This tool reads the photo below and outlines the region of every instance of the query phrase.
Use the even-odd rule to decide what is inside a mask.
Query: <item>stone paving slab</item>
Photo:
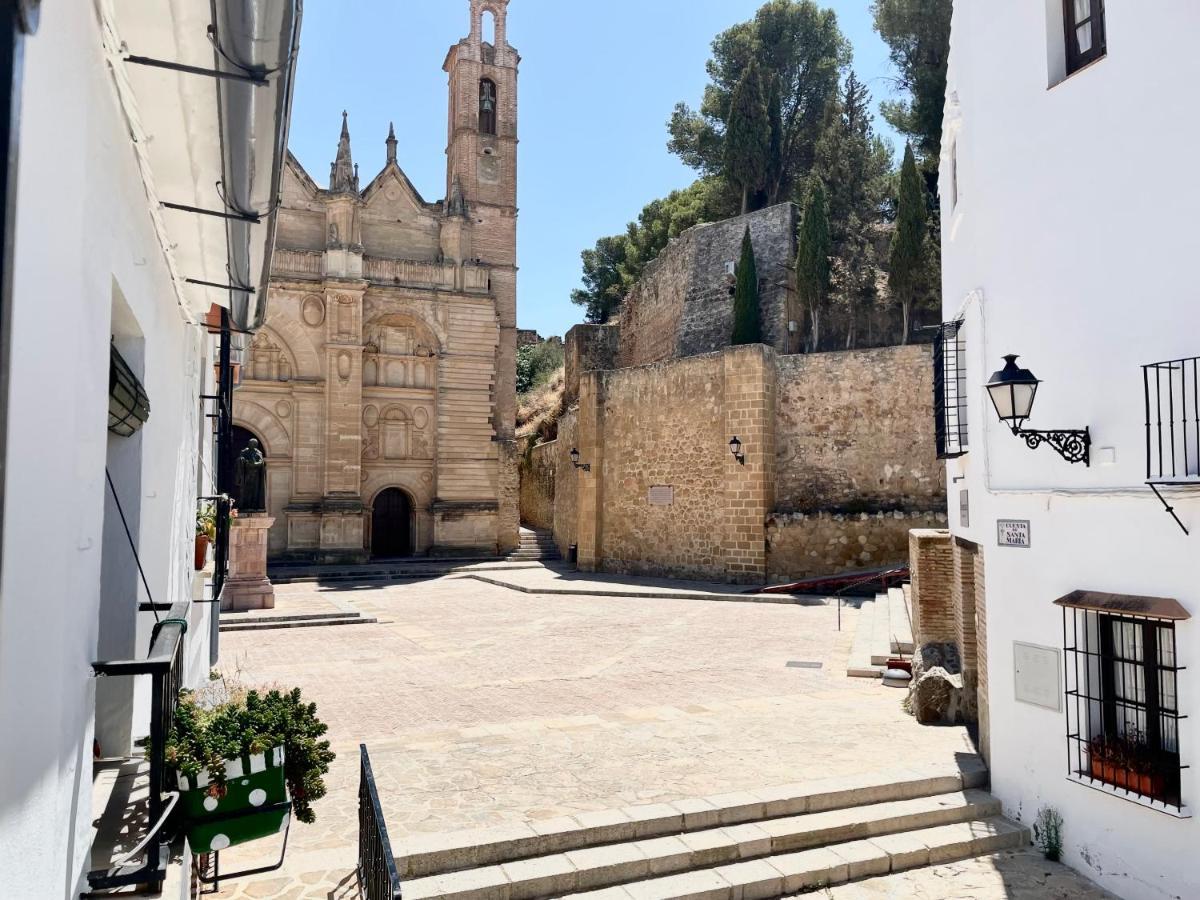
[[[1048,862],[1034,849],[1021,849],[925,868],[919,868],[799,895],[808,898],[828,898],[832,900],[959,900],[1095,900],[1117,900],[1116,897],[1062,864]]]
[[[520,824],[553,829],[555,818],[602,819],[620,808],[744,792],[754,804],[770,801],[751,792],[774,786],[912,765],[949,765],[974,750],[963,727],[921,728],[900,709],[898,695],[874,683],[844,678],[856,611],[847,606],[839,634],[835,607],[696,602],[686,597],[648,601],[626,596],[568,597],[518,593],[466,579],[449,577],[418,583],[367,585],[287,585],[276,590],[282,604],[314,594],[335,597],[381,622],[364,628],[295,629],[223,634],[221,669],[248,684],[298,685],[317,704],[338,757],[327,779],[330,794],[316,803],[317,824],[294,826],[284,869],[224,888],[217,897],[328,898],[355,866],[357,826],[358,743],[367,743],[396,853],[411,835]],[[266,862],[279,847],[267,840],[222,854],[226,871]],[[788,667],[796,661],[822,663],[822,669]]]

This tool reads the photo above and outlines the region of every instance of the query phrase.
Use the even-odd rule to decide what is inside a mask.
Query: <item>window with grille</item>
[[[1106,54],[1106,36],[1104,6],[1103,0],[1064,0],[1066,52],[1066,74],[1069,75]]]
[[[968,450],[966,395],[966,364],[963,322],[959,320],[940,325],[934,344],[934,397],[935,429],[938,458],[945,459],[963,456]]]
[[[1178,672],[1183,671],[1176,654],[1175,619],[1125,614],[1118,602],[1110,612],[1101,604],[1071,605],[1070,598],[1064,598],[1064,634],[1069,767],[1071,776],[1088,783],[1106,785],[1132,796],[1178,810],[1183,806],[1180,794],[1181,763],[1179,734]],[[1123,598],[1142,601],[1154,598]]]

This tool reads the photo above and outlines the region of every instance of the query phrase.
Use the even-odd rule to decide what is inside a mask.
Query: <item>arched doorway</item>
[[[371,549],[373,558],[382,559],[412,556],[414,551],[413,538],[413,504],[408,494],[399,488],[389,488],[379,493],[374,500],[372,514]]]

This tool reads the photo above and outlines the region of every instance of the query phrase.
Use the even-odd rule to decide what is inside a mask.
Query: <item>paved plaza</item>
[[[320,602],[317,595],[335,592],[338,605],[352,604],[379,624],[223,633],[222,672],[247,684],[299,685],[317,704],[338,757],[328,778],[329,796],[316,804],[317,824],[295,825],[283,870],[228,886],[220,897],[356,897],[353,876],[357,828],[358,744],[368,745],[394,847],[400,854],[409,835],[482,827],[915,765],[952,764],[958,755],[975,752],[965,729],[920,727],[900,710],[901,693],[844,674],[857,612],[848,606],[838,633],[836,606],[529,594],[459,576],[386,585],[286,585],[277,587],[278,613]],[[221,865],[226,871],[265,861],[266,848],[227,851]]]

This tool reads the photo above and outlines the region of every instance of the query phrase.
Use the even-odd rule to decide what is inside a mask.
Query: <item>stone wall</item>
[[[521,464],[520,499],[520,520],[523,525],[542,530],[554,530],[555,497],[558,442],[554,441],[534,447]]]
[[[617,366],[630,367],[713,352],[729,346],[733,320],[733,278],[727,272],[729,264],[739,261],[744,231],[750,229],[759,277],[764,343],[785,354],[798,349],[798,337],[789,334],[788,321],[801,321],[795,287],[794,266],[798,212],[794,204],[787,203],[717,223],[695,226],[674,239],[646,271],[622,304],[620,342]]]
[[[950,532],[939,529],[914,529],[909,536],[909,557],[911,588],[911,606],[914,640],[918,646],[931,643],[953,643],[956,639],[956,621],[952,592],[954,577],[954,557]]]
[[[927,512],[945,511],[944,468],[935,457],[931,348],[927,344],[866,350],[779,357],[776,507],[785,512],[836,510],[848,512],[904,510]]]
[[[564,352],[565,402],[570,406],[578,399],[580,377],[590,371],[605,371],[615,368],[620,338],[620,326],[616,324],[606,325],[580,324],[570,329],[566,334]]]
[[[766,532],[768,577],[770,581],[784,583],[828,574],[905,563],[909,557],[910,529],[944,528],[947,520],[945,512],[907,512],[895,511],[851,514],[821,512],[813,513],[777,513],[768,520]]]
[[[555,443],[555,449],[549,452],[554,453],[554,498],[553,527],[555,541],[564,557],[569,559],[569,549],[578,543],[578,498],[579,478],[584,474],[574,469],[569,458],[569,451],[576,445],[578,416],[577,410],[570,410],[559,419],[558,439]]]

